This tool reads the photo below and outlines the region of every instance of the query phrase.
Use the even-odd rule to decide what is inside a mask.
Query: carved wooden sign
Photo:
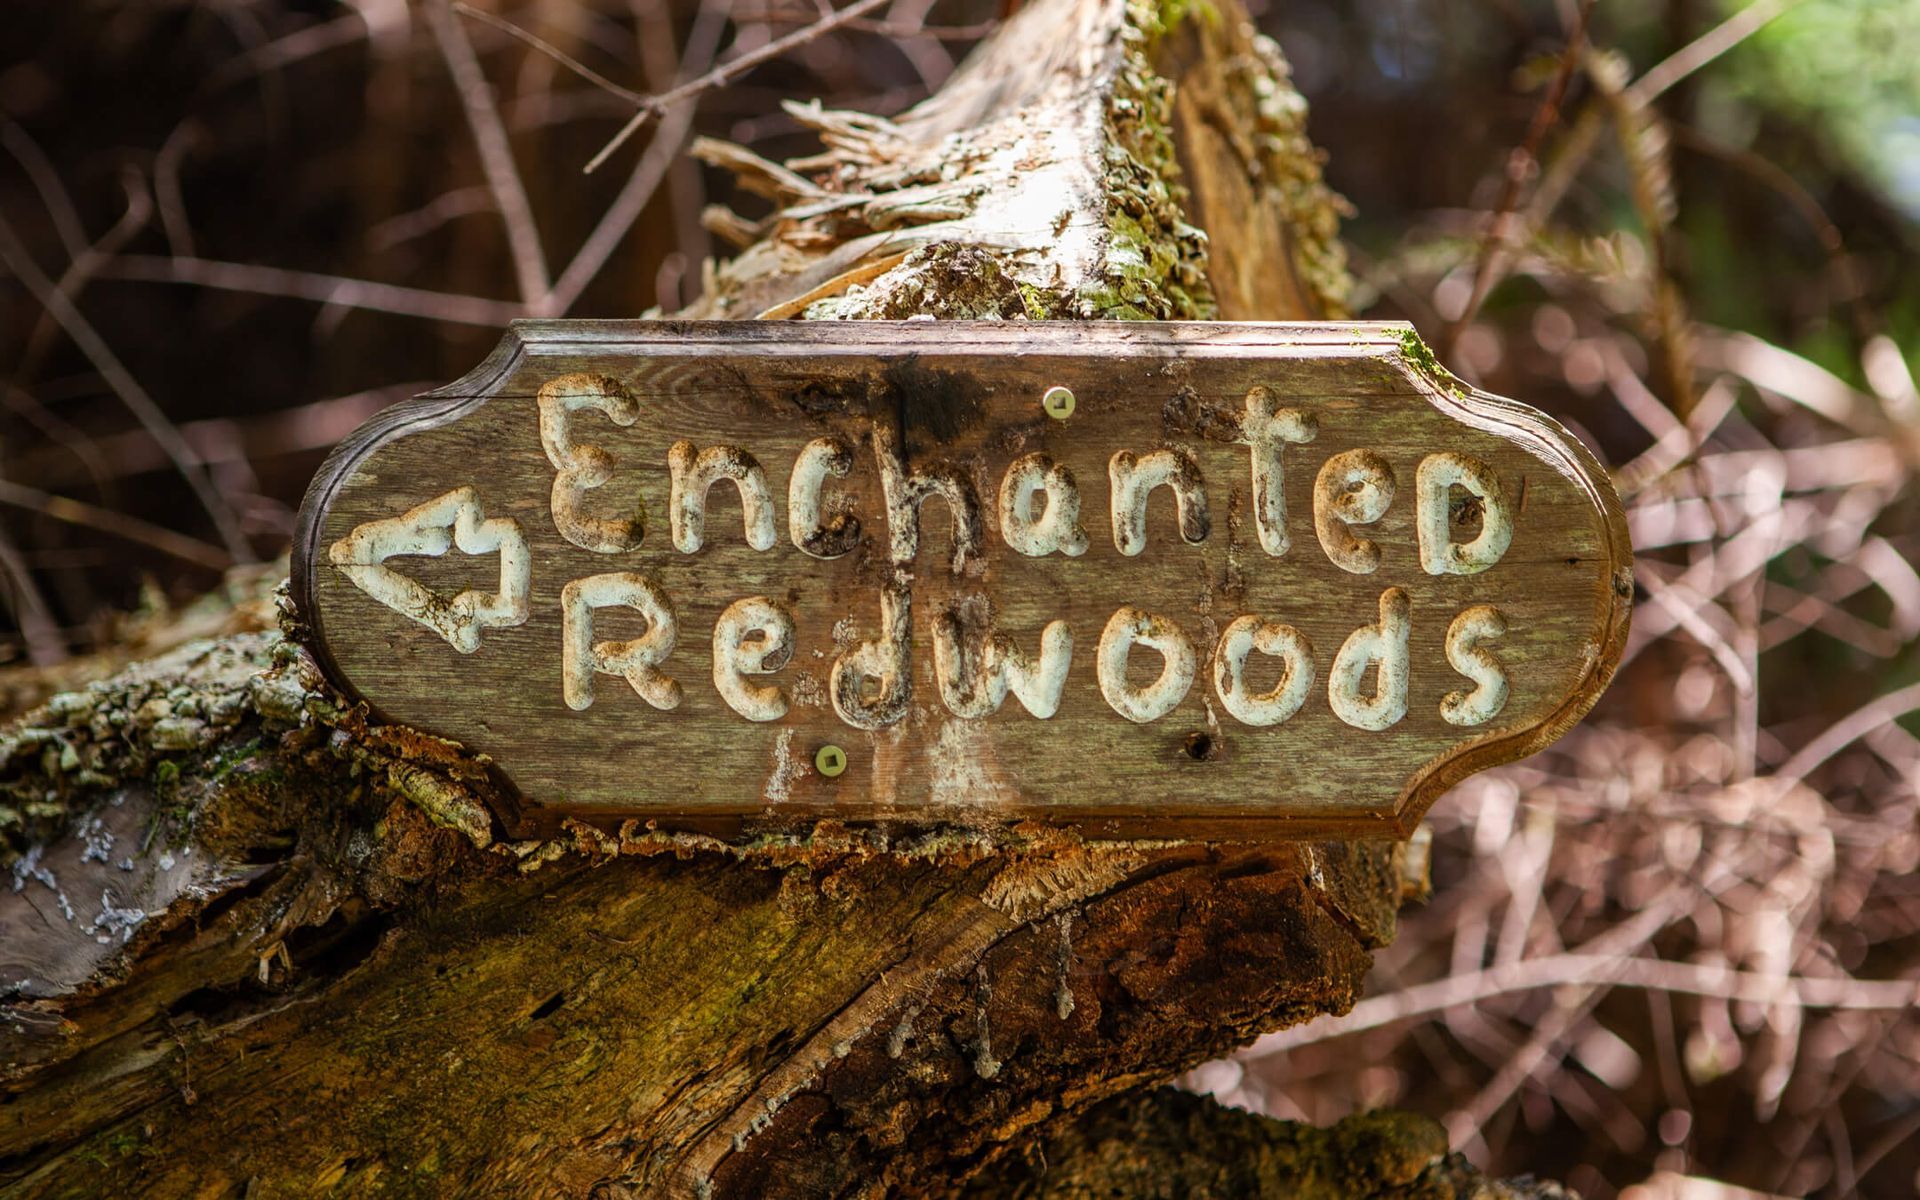
[[[1072,824],[1093,836],[1405,834],[1451,782],[1540,748],[1580,718],[1605,686],[1622,652],[1631,598],[1630,551],[1618,500],[1596,461],[1551,419],[1433,372],[1410,328],[1383,324],[774,323],[526,322],[469,378],[380,415],[335,451],[308,491],[294,552],[294,595],[329,675],[380,715],[490,755],[518,799],[508,823],[531,832],[566,816],[728,832],[795,819]]]

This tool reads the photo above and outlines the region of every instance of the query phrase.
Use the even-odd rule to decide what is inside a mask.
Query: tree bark
[[[1350,1006],[1409,886],[1392,843],[1093,844],[1044,830],[856,829],[822,823],[805,836],[744,844],[577,827],[559,841],[506,843],[486,809],[484,769],[456,746],[407,729],[377,727],[333,692],[301,644],[300,613],[283,612],[285,633],[262,629],[189,644],[41,706],[0,735],[0,839],[15,885],[0,893],[0,1182],[18,1196],[404,1194],[802,1196],[953,1193],[975,1178],[976,1195],[1076,1195],[1065,1174],[1036,1173],[1032,1148],[1089,1181],[1118,1121],[1143,1120],[1144,1109],[1103,1107],[1271,1029]],[[1114,0],[1041,0],[1011,21],[939,95],[899,120],[795,107],[826,141],[825,154],[780,166],[716,142],[701,146],[777,202],[766,221],[711,213],[710,227],[758,239],[710,277],[693,317],[1299,317],[1338,314],[1345,286],[1328,194],[1279,56],[1230,1],[1187,10]],[[1445,1150],[1419,1125],[1420,1171],[1360,1170],[1381,1195],[1456,1195],[1406,1189]],[[1155,1178],[1187,1179],[1171,1151]]]

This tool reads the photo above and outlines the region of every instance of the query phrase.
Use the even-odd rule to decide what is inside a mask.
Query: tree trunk
[[[1400,848],[1387,843],[1090,844],[1035,829],[997,840],[940,828],[894,837],[821,823],[806,836],[743,845],[647,834],[616,838],[581,826],[555,842],[504,843],[479,797],[485,772],[455,746],[406,729],[376,727],[332,692],[301,645],[297,611],[285,626],[191,643],[40,707],[0,735],[0,838],[15,884],[0,899],[0,1184],[20,1196],[374,1193],[743,1196],[969,1193],[988,1195],[1181,1194],[1195,1162],[1171,1135],[1131,1139],[1135,1177],[1095,1167],[1127,1121],[1191,1132],[1224,1122],[1253,1162],[1283,1127],[1185,1099],[1127,1097],[1267,1030],[1349,1006],[1407,888]],[[712,212],[710,227],[759,240],[714,272],[694,317],[1285,318],[1338,315],[1345,282],[1327,193],[1276,48],[1252,35],[1231,1],[1186,10],[1113,0],[1041,0],[1008,23],[939,96],[897,121],[795,106],[828,145],[822,156],[780,167],[716,142],[699,147],[777,201],[766,222]],[[1472,1181],[1428,1126],[1383,1118],[1380,1163],[1340,1176],[1381,1195],[1465,1195]],[[1218,1173],[1191,1193],[1244,1194]],[[1345,1162],[1359,1142],[1314,1143]]]

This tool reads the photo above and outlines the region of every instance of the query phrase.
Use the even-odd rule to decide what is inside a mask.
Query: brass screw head
[[[1048,389],[1043,395],[1041,402],[1044,411],[1056,420],[1065,420],[1073,413],[1076,403],[1075,396],[1071,390],[1063,386],[1055,386]]]
[[[848,759],[845,751],[837,745],[828,744],[820,747],[814,757],[814,763],[816,768],[823,777],[832,778],[839,776],[847,769]]]

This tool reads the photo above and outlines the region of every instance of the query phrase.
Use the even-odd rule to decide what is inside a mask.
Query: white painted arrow
[[[380,603],[436,632],[462,654],[478,650],[480,629],[515,627],[528,621],[531,567],[529,547],[517,521],[510,518],[486,519],[475,488],[466,485],[417,506],[396,517],[363,523],[329,548],[329,560],[361,590]],[[448,598],[382,564],[394,556],[442,556],[452,545],[469,555],[500,554],[500,589],[492,594],[470,589]]]

